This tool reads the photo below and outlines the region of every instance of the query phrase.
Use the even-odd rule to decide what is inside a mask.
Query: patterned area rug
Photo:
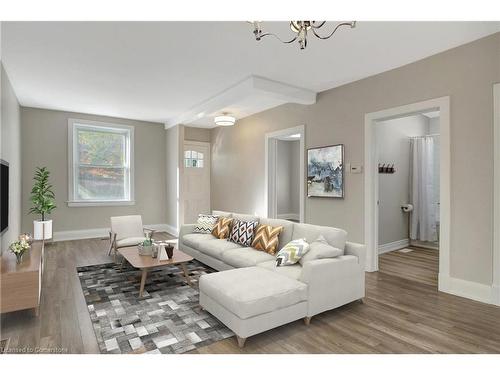
[[[191,287],[186,283],[181,270],[175,266],[167,267],[148,273],[143,297],[139,298],[140,278],[140,271],[131,267],[119,270],[120,266],[113,263],[81,267],[77,270],[101,353],[183,353],[232,336],[232,332],[214,317],[199,307],[198,276],[216,271],[195,260],[186,264],[193,286]]]

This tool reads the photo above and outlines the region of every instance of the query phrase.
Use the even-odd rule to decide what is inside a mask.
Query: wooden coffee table
[[[149,255],[139,255],[137,247],[120,248],[118,251],[123,257],[126,260],[135,268],[140,269],[142,274],[141,279],[139,297],[142,297],[147,276],[149,270],[171,265],[176,265],[181,268],[188,284],[192,285],[186,266],[186,263],[194,259],[190,256],[175,248],[171,259],[160,261],[159,258],[153,258]]]

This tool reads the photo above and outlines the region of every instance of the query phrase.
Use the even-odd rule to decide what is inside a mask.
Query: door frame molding
[[[264,198],[264,203],[265,217],[272,218],[277,218],[276,176],[276,141],[279,137],[283,137],[295,134],[300,134],[299,145],[300,149],[299,156],[300,157],[299,166],[300,185],[299,190],[300,197],[299,206],[299,222],[305,222],[305,124],[294,127],[272,132],[265,134],[265,175]]]
[[[378,190],[377,156],[376,151],[374,126],[377,121],[387,120],[425,112],[432,110],[440,110],[440,238],[439,261],[439,277],[438,290],[445,291],[450,290],[448,286],[450,275],[450,145],[450,98],[446,96],[365,114],[365,127],[364,131],[365,141],[364,149],[365,153],[365,174],[364,183],[365,195],[364,210],[365,214],[364,227],[365,242],[367,247],[367,257],[366,270],[370,272],[378,271],[378,209],[377,204]]]
[[[493,92],[494,124],[494,214],[493,229],[494,233],[493,246],[493,274],[492,297],[492,302],[495,304],[500,306],[500,83],[493,84]]]

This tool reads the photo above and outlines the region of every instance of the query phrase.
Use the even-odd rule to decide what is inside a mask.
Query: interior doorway
[[[183,166],[182,195],[184,211],[184,223],[195,223],[198,218],[198,214],[203,213],[209,214],[211,212],[210,201],[210,143],[193,141],[184,141],[183,148]]]
[[[429,196],[425,203],[429,213],[434,206],[434,216],[430,215],[429,225],[423,221],[421,216],[412,221],[408,216],[407,227],[408,238],[404,240],[410,245],[410,236],[419,236],[427,242],[435,237],[439,247],[439,252],[436,257],[438,261],[438,290],[448,291],[449,273],[449,263],[450,185],[450,176],[449,97],[444,97],[367,114],[365,119],[365,240],[367,247],[367,271],[379,271],[379,245],[383,245],[380,232],[379,207],[381,194],[380,177],[386,178],[384,168],[388,168],[389,174],[393,166],[395,171],[392,175],[396,176],[399,167],[397,163],[390,160],[380,163],[377,139],[377,130],[379,126],[392,120],[418,116],[426,117],[425,114],[437,113],[439,117],[439,137],[434,137],[427,128],[427,134],[413,134],[407,141],[411,147],[407,149],[408,156],[412,155],[412,147],[421,152],[423,148],[433,148],[428,144],[435,144],[434,138],[439,138],[439,144],[437,149],[439,166],[436,172],[430,167],[424,168],[416,162],[425,158],[416,154],[416,160],[414,165],[409,163],[407,176],[399,175],[408,178],[408,184],[415,182],[415,188],[408,187],[408,197],[405,203],[401,198],[397,203],[401,211],[396,214],[400,218],[409,213],[403,211],[402,207],[411,204],[412,194],[416,194],[418,189],[425,191],[425,181],[420,180],[423,172],[427,173],[429,178],[432,173],[439,173],[438,199]],[[410,168],[417,168],[415,176],[410,177],[413,173]],[[403,242],[385,247],[404,245]],[[388,165],[380,165],[383,173],[379,173],[379,163]],[[386,195],[387,191],[383,191],[382,196]]]
[[[305,144],[304,135],[304,125],[292,128],[286,129],[266,134],[265,141],[265,174],[266,178],[265,183],[265,205],[267,212],[267,217],[284,219],[299,222],[304,222],[304,186],[305,182],[304,159],[304,150]]]
[[[379,271],[407,279],[419,281],[437,287],[438,277],[438,258],[440,221],[439,216],[440,197],[439,184],[439,149],[440,135],[439,112],[434,110],[386,120],[377,121],[374,127],[378,165],[378,243]]]

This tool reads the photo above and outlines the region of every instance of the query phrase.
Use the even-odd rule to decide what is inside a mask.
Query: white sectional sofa
[[[343,229],[290,222],[285,220],[260,218],[254,216],[220,211],[213,211],[215,215],[231,217],[242,220],[258,220],[262,224],[285,227],[279,238],[279,249],[294,239],[305,238],[308,242],[312,242],[322,235],[330,245],[344,250],[344,254],[334,258],[318,259],[306,262],[303,266],[299,263],[289,266],[275,267],[275,256],[222,239],[217,239],[210,234],[192,233],[195,224],[182,225],[179,235],[179,249],[205,264],[221,272],[204,275],[200,278],[200,305],[219,319],[237,335],[239,345],[243,346],[246,338],[253,335],[302,318],[309,324],[311,317],[320,313],[363,298],[365,294],[365,245],[346,242],[347,233]]]

